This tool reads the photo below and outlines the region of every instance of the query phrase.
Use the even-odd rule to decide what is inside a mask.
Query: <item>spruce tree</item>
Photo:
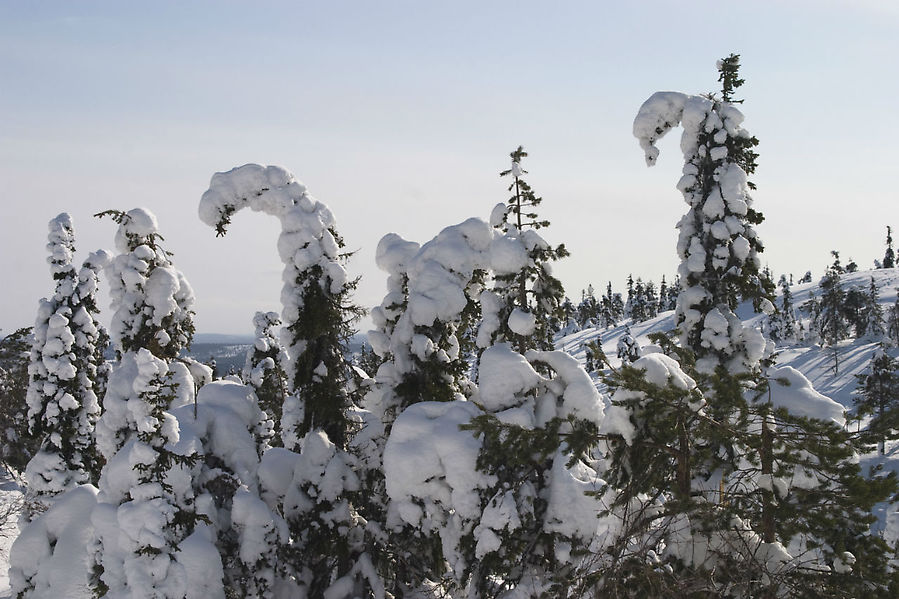
[[[569,255],[563,243],[553,248],[537,232],[550,225],[549,221],[540,219],[536,211],[542,200],[523,177],[528,173],[520,164],[527,154],[521,145],[510,154],[513,163],[510,168],[501,172],[500,177],[511,176],[512,180],[508,188],[512,195],[507,201],[507,209],[497,227],[508,236],[519,239],[524,245],[528,254],[528,263],[516,272],[496,275],[494,292],[501,298],[502,306],[498,313],[500,325],[493,337],[493,341],[504,340],[511,342],[521,354],[531,345],[540,350],[553,350],[552,333],[547,326],[550,319],[558,314],[564,294],[561,282],[551,273],[551,263]],[[517,321],[529,324],[514,328],[509,323]],[[595,305],[591,305],[590,310],[595,312]]]
[[[829,345],[832,349],[834,360],[834,373],[839,371],[839,354],[835,344],[849,336],[849,327],[845,317],[844,307],[846,295],[842,288],[839,270],[833,265],[827,272],[819,284],[821,292],[817,323],[818,331],[823,345]]]
[[[656,291],[654,282],[650,280],[646,284],[644,289],[646,320],[654,318],[658,315],[660,301]]]
[[[885,441],[899,438],[899,361],[889,355],[881,344],[872,357],[868,373],[856,375],[858,386],[854,399],[854,407],[858,418],[871,417],[865,429],[865,436],[877,445],[880,456],[885,454]]]
[[[109,216],[117,225],[116,254],[108,268],[113,312],[111,334],[118,358],[110,375],[108,389],[103,401],[104,412],[96,426],[97,444],[107,462],[99,481],[98,509],[105,515],[96,520],[93,554],[96,592],[101,595],[144,593],[159,597],[183,598],[186,589],[185,565],[180,562],[181,544],[205,518],[197,513],[195,480],[201,456],[193,446],[179,446],[180,432],[170,408],[194,402],[195,383],[186,365],[177,361],[181,350],[189,346],[193,333],[193,292],[183,275],[173,267],[169,253],[163,249],[155,216],[142,208],[128,211],[106,211],[96,216]],[[122,464],[132,464],[129,478],[122,479]]]
[[[286,354],[279,341],[276,330],[282,324],[276,312],[256,312],[253,319],[255,330],[255,338],[253,346],[247,353],[245,365],[242,374],[243,381],[255,390],[260,408],[266,413],[266,430],[257,431],[257,435],[260,448],[269,444],[281,446],[281,437],[279,427],[282,417],[282,407],[287,397],[287,377],[283,365],[287,360]]]
[[[892,246],[893,241],[891,235],[891,227],[887,226],[886,248],[884,258],[882,264],[883,268],[893,268],[895,265],[895,253]]]
[[[886,332],[883,309],[880,305],[880,292],[872,275],[867,294],[865,294],[861,319],[864,322],[861,328],[862,334],[874,339],[884,338]]]
[[[281,408],[280,436],[284,447],[295,451],[309,442],[325,447],[319,456],[326,461],[309,467],[341,471],[355,460],[349,452],[353,425],[348,414],[358,402],[347,343],[354,331],[353,325],[364,312],[350,300],[358,281],[349,278],[343,265],[349,257],[330,208],[312,197],[304,186],[283,168],[250,164],[213,175],[209,188],[203,195],[200,206],[200,219],[216,229],[218,235],[224,235],[234,213],[246,206],[279,217],[282,227],[278,248],[284,267],[282,296],[286,349],[289,359],[286,369],[289,393]],[[312,596],[320,596],[345,576],[364,588],[365,584],[356,567],[364,549],[357,508],[360,488],[354,474],[322,481],[312,475],[298,480],[296,471],[294,477],[304,500],[294,509],[285,509],[293,544],[286,564]]]
[[[842,407],[812,391],[807,380],[794,370],[769,367],[766,344],[758,331],[744,326],[733,311],[740,300],[751,300],[756,310],[772,311],[768,287],[758,271],[761,244],[751,226],[761,221],[761,215],[751,209],[745,176],[755,167],[754,139],[739,127],[742,117],[731,102],[659,91],[643,105],[633,127],[652,165],[658,152],[653,142],[682,119],[686,131],[681,145],[688,160],[679,186],[691,208],[680,224],[681,275],[684,284],[678,299],[677,319],[681,328],[679,348],[662,338],[657,339],[678,362],[653,353],[620,370],[609,383],[617,389],[609,416],[618,426],[612,428],[610,482],[625,489],[616,501],[633,516],[620,545],[612,551],[613,566],[604,576],[645,571],[660,550],[681,594],[772,597],[806,586],[817,596],[848,596],[859,592],[868,576],[882,593],[888,584],[883,544],[868,543],[866,510],[896,487],[894,479],[864,483],[842,426]],[[719,63],[724,97],[732,100],[732,92],[742,83],[737,74],[738,56],[732,55]],[[822,538],[828,549],[812,558],[818,569],[833,563],[841,576],[807,575],[805,548],[818,546]],[[802,485],[780,488],[776,478],[795,472],[828,481],[810,490]],[[815,418],[808,418],[803,403],[790,394],[790,388],[807,402],[816,396]],[[638,575],[641,584],[652,586],[659,577],[654,573]],[[865,554],[865,565],[852,570],[853,553]],[[800,539],[798,548],[784,549],[793,539]],[[645,549],[633,555],[634,544]]]
[[[50,221],[47,249],[51,252],[48,260],[56,286],[54,296],[41,300],[35,327],[29,370],[30,377],[27,395],[28,417],[31,434],[42,439],[40,451],[31,459],[25,471],[27,489],[26,514],[28,518],[50,506],[55,496],[79,484],[97,481],[101,464],[94,448],[93,431],[100,409],[93,382],[97,377],[96,357],[100,336],[96,314],[94,272],[87,266],[83,286],[72,262],[74,254],[74,232],[70,216],[64,213]]]
[[[36,438],[29,433],[26,397],[29,384],[28,368],[30,361],[30,350],[33,344],[32,327],[18,329],[0,339],[0,431],[4,431],[3,442],[0,446],[0,462],[8,469],[22,471],[39,448],[42,439]]]
[[[889,308],[886,319],[886,327],[887,335],[893,345],[899,346],[899,294],[893,305]]]
[[[781,298],[780,305],[776,314],[771,317],[771,336],[774,341],[793,341],[796,339],[798,323],[797,323],[792,292],[791,287],[785,275],[780,276],[779,284],[781,289]]]

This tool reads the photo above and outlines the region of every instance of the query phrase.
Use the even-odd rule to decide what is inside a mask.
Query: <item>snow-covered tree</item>
[[[0,430],[3,434],[3,440],[0,444],[0,462],[9,469],[21,472],[39,448],[40,439],[35,439],[29,432],[27,413],[28,409],[26,399],[29,382],[28,368],[30,360],[30,349],[33,344],[32,327],[18,329],[0,339]]]
[[[29,425],[34,436],[42,439],[41,448],[28,464],[25,473],[27,489],[26,516],[29,520],[36,512],[44,511],[57,495],[80,484],[97,481],[101,464],[94,448],[93,431],[100,409],[93,382],[97,377],[98,366],[96,360],[101,333],[96,317],[96,268],[101,266],[106,257],[105,252],[88,260],[80,277],[72,262],[74,254],[74,233],[70,216],[64,212],[49,222],[48,248],[50,255],[48,259],[56,288],[52,298],[41,300],[35,325],[29,370],[29,385],[27,395]]]
[[[314,429],[323,429],[333,442],[344,448],[347,434],[346,411],[352,403],[347,390],[349,368],[345,357],[347,340],[352,333],[352,325],[363,312],[349,301],[357,282],[349,278],[343,265],[348,254],[341,252],[344,244],[336,229],[336,222],[330,208],[313,198],[289,172],[279,167],[248,164],[213,176],[210,186],[201,199],[200,218],[223,236],[235,212],[248,207],[268,213],[281,219],[282,230],[278,245],[279,254],[285,266],[282,315],[286,332],[285,344],[290,360],[287,371],[291,395],[283,406],[281,433],[285,448],[296,448],[304,435]]]
[[[866,435],[877,444],[880,455],[885,454],[885,441],[899,438],[899,361],[889,355],[882,345],[872,356],[868,372],[856,376],[858,384],[854,400],[856,415],[861,418],[867,416],[871,417],[866,428]]]
[[[880,305],[880,293],[874,278],[872,276],[863,306],[861,334],[874,339],[879,339],[884,337],[886,332],[883,309]]]
[[[839,270],[831,267],[819,283],[821,295],[818,304],[817,317],[814,322],[823,345],[831,346],[834,358],[834,371],[837,372],[839,368],[839,354],[835,344],[849,336],[849,326],[845,317],[845,299],[846,295],[842,287]]]
[[[770,317],[770,335],[773,340],[789,342],[796,339],[798,332],[798,326],[791,287],[785,275],[781,275],[779,282],[781,292],[780,305],[777,312]]]
[[[553,349],[553,336],[547,325],[551,318],[558,315],[564,294],[561,282],[552,274],[551,263],[567,256],[568,252],[563,243],[554,248],[544,240],[537,231],[550,225],[549,221],[539,219],[536,209],[542,201],[523,177],[527,173],[520,164],[527,154],[521,146],[511,153],[512,163],[510,168],[501,172],[500,177],[511,176],[512,181],[508,189],[513,194],[507,202],[504,211],[496,207],[490,221],[508,237],[518,240],[527,250],[527,264],[513,273],[494,273],[495,284],[493,292],[500,300],[500,306],[496,316],[499,320],[499,325],[492,337],[493,342],[507,341],[514,344],[521,354],[530,346],[544,351]]]
[[[347,597],[372,581],[360,575],[357,565],[366,559],[353,497],[360,489],[355,473],[329,477],[335,469],[345,473],[355,457],[348,453],[351,430],[356,426],[349,416],[354,407],[355,380],[348,358],[347,342],[363,310],[350,303],[357,282],[348,278],[344,265],[347,256],[331,210],[309,194],[305,187],[283,168],[248,164],[213,176],[208,190],[202,195],[199,217],[223,236],[235,211],[248,207],[279,217],[283,229],[277,246],[284,266],[282,298],[286,348],[289,358],[287,368],[289,396],[282,407],[280,435],[285,449],[301,449],[300,460],[312,460],[307,469],[293,471],[293,484],[300,496],[298,504],[281,506],[291,532],[291,549],[284,565],[312,597],[327,592]],[[327,449],[311,449],[314,442]],[[341,593],[348,579],[351,589]],[[332,547],[330,552],[321,551],[324,546]]]
[[[752,227],[762,219],[750,206],[746,176],[755,167],[754,139],[739,127],[742,117],[730,96],[740,84],[737,55],[719,62],[722,99],[657,92],[642,107],[633,127],[651,165],[658,153],[653,142],[678,122],[685,124],[682,145],[687,160],[680,186],[691,209],[679,225],[682,286],[677,309],[681,347],[665,346],[680,362],[653,353],[622,369],[610,382],[617,390],[607,417],[611,454],[610,480],[624,490],[615,504],[629,516],[608,577],[631,575],[647,590],[661,581],[685,594],[771,597],[808,591],[811,596],[853,596],[869,582],[874,593],[887,594],[886,556],[883,543],[870,542],[868,509],[896,488],[893,476],[866,483],[862,478],[845,429],[841,406],[815,392],[801,374],[789,368],[776,368],[763,361],[770,350],[757,330],[745,326],[733,311],[739,300],[752,300],[754,308],[770,313],[769,286],[758,270],[761,245]],[[669,574],[659,575],[659,557]]]
[[[390,591],[395,594],[412,592],[427,580],[440,579],[445,568],[441,540],[434,526],[423,527],[399,517],[390,480],[380,468],[388,434],[391,442],[407,434],[413,437],[422,430],[394,431],[394,422],[405,412],[417,413],[419,404],[439,402],[453,405],[473,392],[473,384],[468,380],[469,366],[465,361],[458,335],[465,335],[473,314],[480,318],[476,339],[479,349],[487,348],[501,324],[498,314],[502,305],[500,297],[481,284],[482,273],[512,274],[527,266],[528,254],[520,240],[502,234],[483,220],[473,218],[443,230],[433,239],[423,245],[406,241],[392,233],[380,240],[377,251],[377,265],[388,273],[388,293],[381,305],[371,310],[375,328],[368,336],[374,350],[383,360],[375,377],[375,384],[366,394],[364,405],[378,420],[384,431],[372,443],[371,469],[363,482],[373,500],[371,520],[386,522],[386,533],[377,562]],[[480,317],[477,308],[488,316]],[[378,497],[384,498],[379,508]]]
[[[882,264],[883,268],[893,268],[895,265],[895,253],[892,246],[893,242],[891,234],[891,227],[887,226],[886,248],[884,258]]]
[[[578,318],[578,323],[582,328],[586,326],[588,322],[595,321],[599,319],[601,311],[600,304],[596,299],[592,285],[588,285],[588,288],[582,292],[582,299],[577,308]]]
[[[281,436],[276,429],[281,420],[282,407],[287,396],[287,377],[282,365],[287,361],[286,353],[282,347],[274,330],[282,324],[278,316],[275,312],[256,312],[253,319],[255,330],[254,346],[247,353],[246,360],[242,375],[244,382],[255,390],[259,406],[267,415],[265,430],[260,430],[258,434],[261,446],[270,443],[276,446],[281,445]]]
[[[635,362],[640,356],[640,347],[638,342],[632,336],[628,327],[620,337],[616,349],[618,358],[625,362]]]
[[[659,152],[654,143],[676,125],[682,124],[684,129],[681,145],[686,160],[679,186],[690,209],[679,223],[678,253],[681,259],[679,268],[682,290],[678,297],[676,321],[681,333],[681,344],[695,352],[698,369],[711,374],[720,365],[734,372],[746,372],[754,369],[758,358],[755,343],[743,338],[743,326],[733,313],[739,299],[751,300],[757,309],[771,310],[772,306],[759,277],[761,242],[753,227],[764,219],[753,207],[749,192],[754,187],[746,178],[755,170],[757,154],[753,150],[759,141],[740,126],[744,118],[732,100],[731,93],[742,83],[737,76],[738,59],[732,56],[722,61],[719,68],[724,89],[721,99],[670,92],[657,92],[642,105],[634,122],[634,133],[646,153],[647,165],[654,165]]]
[[[887,335],[893,345],[899,346],[899,294],[893,305],[889,308],[886,320]]]
[[[111,334],[118,358],[110,375],[103,403],[104,412],[96,426],[97,445],[107,462],[100,475],[97,507],[93,510],[95,583],[97,593],[121,596],[141,595],[178,598],[186,596],[191,579],[189,564],[198,557],[221,572],[221,562],[197,512],[195,482],[200,454],[195,444],[181,444],[181,431],[171,411],[176,406],[194,403],[195,383],[188,366],[176,360],[181,349],[189,346],[193,331],[193,292],[183,275],[173,267],[169,253],[163,249],[155,215],[141,208],[126,212],[110,211],[100,214],[111,217],[118,225],[115,241],[117,253],[106,269],[110,285],[113,312]],[[209,552],[216,557],[209,563]]]

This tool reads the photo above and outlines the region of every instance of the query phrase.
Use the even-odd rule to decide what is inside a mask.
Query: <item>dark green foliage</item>
[[[561,303],[564,297],[564,290],[560,281],[551,274],[550,263],[568,256],[569,252],[563,244],[553,247],[545,243],[536,243],[528,251],[529,259],[528,266],[516,273],[496,276],[496,290],[505,303],[498,316],[501,324],[498,338],[512,343],[518,352],[523,353],[528,349],[553,350],[553,334],[549,324],[552,319],[562,319]],[[542,201],[522,176],[528,171],[508,169],[501,172],[500,176],[512,175],[513,180],[508,189],[514,193],[507,202],[509,208],[504,218],[504,225],[514,227],[513,234],[522,235],[526,229],[538,230],[549,226],[549,221],[539,219],[536,209]],[[508,329],[508,317],[515,308],[533,314],[536,318],[536,331],[526,338]],[[520,169],[520,163],[528,154],[520,146],[510,154],[516,169]]]
[[[304,344],[304,349],[292,363],[292,370],[289,375],[293,392],[301,399],[304,409],[304,418],[295,434],[300,438],[315,428],[323,430],[331,441],[342,449],[346,447],[348,428],[346,413],[352,402],[348,382],[351,377],[347,342],[355,332],[354,324],[366,311],[351,303],[351,295],[359,280],[349,281],[337,292],[332,291],[332,281],[318,263],[299,273],[295,284],[302,292],[298,318],[287,327],[293,344]],[[341,249],[345,246],[342,239],[333,228],[331,233]],[[350,254],[342,254],[341,259],[345,260]]]
[[[884,258],[882,264],[883,268],[895,268],[895,253],[892,246],[893,242],[891,234],[891,227],[887,226],[886,248]]]
[[[40,439],[29,432],[27,413],[28,409],[25,398],[28,386],[28,367],[32,327],[18,329],[0,339],[0,431],[3,435],[3,441],[0,445],[0,463],[13,470],[21,472],[39,448]]]
[[[899,294],[893,305],[889,309],[886,320],[887,335],[894,345],[899,345]]]
[[[880,454],[884,454],[885,441],[899,438],[899,361],[889,355],[882,346],[875,353],[871,361],[869,373],[857,375],[858,386],[854,399],[855,414],[860,418],[870,417],[864,436],[869,442],[876,443]]]
[[[742,103],[744,100],[737,100],[733,98],[734,91],[745,83],[745,80],[739,77],[739,69],[740,65],[739,61],[740,55],[736,54],[731,54],[727,57],[720,60],[718,65],[719,75],[718,81],[722,83],[722,100],[726,102],[737,103]]]
[[[895,574],[888,569],[889,548],[869,532],[874,504],[888,499],[896,490],[895,475],[864,478],[854,456],[855,445],[847,431],[836,424],[793,414],[771,402],[785,381],[770,381],[750,375],[735,377],[722,370],[708,378],[687,366],[686,371],[700,383],[695,390],[649,384],[640,369],[625,365],[608,379],[611,387],[628,391],[614,395],[613,403],[627,410],[635,430],[631,442],[617,435],[609,435],[610,468],[605,477],[611,488],[620,489],[612,509],[625,514],[623,539],[610,548],[610,565],[600,569],[602,590],[613,596],[631,597],[620,582],[629,578],[635,588],[656,588],[666,568],[672,576],[667,588],[694,589],[697,597],[781,596],[808,597],[892,597]],[[725,541],[713,550],[719,566],[711,570],[671,559],[657,561],[675,517],[687,517],[695,534]],[[848,550],[857,559],[851,572],[812,569],[793,562],[771,571],[762,552],[765,543],[781,542],[786,546],[791,538],[804,538],[809,559],[816,550],[827,566]],[[734,407],[723,411],[704,404],[702,388],[713,389],[717,403],[726,398]],[[730,437],[730,446],[746,459],[741,462],[720,451],[722,437]],[[748,527],[742,532],[733,524],[735,517]],[[804,476],[816,481],[812,486],[798,483]],[[711,477],[723,473],[720,484]]]
[[[849,327],[845,317],[844,309],[846,297],[841,285],[840,272],[836,266],[832,266],[819,284],[821,295],[816,306],[816,313],[813,317],[813,324],[816,328],[823,345],[828,345],[833,348],[834,362],[834,369],[836,373],[839,368],[839,354],[835,346],[840,341],[848,337],[849,333]]]
[[[562,446],[570,467],[586,457],[596,442],[598,431],[594,424],[581,420],[555,418],[541,428],[527,429],[516,425],[503,423],[493,414],[483,414],[462,427],[481,439],[482,449],[477,462],[478,470],[497,476],[496,484],[480,492],[485,508],[494,507],[509,499],[514,500],[521,526],[511,531],[506,528],[497,532],[501,541],[500,550],[489,552],[480,559],[475,558],[476,538],[470,534],[463,538],[461,545],[469,566],[464,576],[470,578],[478,597],[498,597],[515,586],[528,568],[536,568],[547,573],[558,593],[551,596],[566,596],[574,581],[572,567],[556,562],[555,544],[572,542],[575,551],[584,551],[577,542],[544,530],[550,473],[555,455]]]

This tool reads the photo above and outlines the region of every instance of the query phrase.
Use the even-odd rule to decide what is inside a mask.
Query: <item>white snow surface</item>
[[[384,452],[384,469],[388,494],[402,520],[414,526],[429,528],[437,525],[444,519],[443,514],[453,510],[461,517],[470,519],[480,515],[478,489],[487,488],[495,482],[475,468],[481,444],[471,432],[458,428],[483,412],[473,403],[464,401],[445,402],[421,402],[408,407],[395,421]]]

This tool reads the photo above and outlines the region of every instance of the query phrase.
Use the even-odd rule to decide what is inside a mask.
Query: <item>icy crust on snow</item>
[[[90,485],[82,485],[72,489],[23,529],[10,549],[9,568],[11,590],[14,596],[45,598],[87,599],[94,596],[90,587],[91,567],[86,549],[92,539],[91,513],[96,504],[97,489]]]
[[[766,375],[770,380],[771,402],[775,407],[784,408],[790,413],[799,416],[832,422],[842,428],[846,424],[844,407],[838,403],[816,391],[809,380],[802,373],[790,366],[775,367],[768,368]],[[768,396],[763,396],[759,401],[765,401]]]
[[[489,488],[495,481],[494,477],[485,475],[477,470],[477,459],[482,445],[470,431],[460,429],[460,425],[466,424],[482,413],[475,404],[464,401],[446,402],[420,402],[405,409],[395,421],[384,451],[383,462],[387,492],[391,500],[391,505],[402,521],[427,531],[437,529],[446,522],[447,513],[452,512],[463,518],[472,519],[480,515],[479,489]]]

